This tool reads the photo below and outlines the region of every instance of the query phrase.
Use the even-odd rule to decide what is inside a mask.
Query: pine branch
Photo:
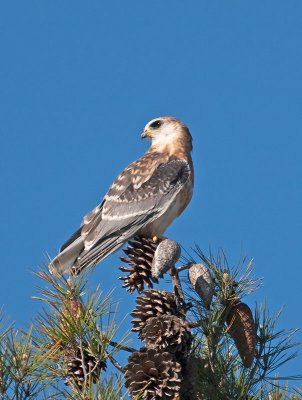
[[[117,310],[111,294],[104,295],[98,286],[94,291],[89,291],[88,278],[90,270],[69,278],[52,276],[45,268],[36,273],[42,283],[37,297],[44,306],[28,332],[18,331],[13,324],[9,324],[3,312],[0,312],[0,398],[22,400],[37,399],[109,400],[124,399],[129,395],[132,399],[155,400],[168,398],[180,400],[287,400],[302,400],[302,389],[290,387],[286,381],[301,381],[301,375],[277,378],[275,374],[296,356],[295,330],[286,331],[277,329],[279,314],[270,316],[265,304],[253,307],[254,311],[242,299],[259,287],[261,282],[253,276],[252,262],[241,261],[233,267],[229,265],[225,254],[219,250],[217,257],[205,255],[197,246],[181,266],[174,265],[179,256],[177,243],[166,238],[165,245],[160,246],[151,239],[142,237],[131,242],[130,249],[126,250],[128,257],[122,260],[130,265],[121,269],[129,275],[123,277],[125,287],[133,294],[136,290],[140,295],[136,300],[132,324],[143,345],[138,349],[130,346],[125,334],[120,340],[116,340],[118,327],[115,320]],[[152,288],[167,271],[170,275],[172,283],[171,291]],[[127,363],[124,367],[118,358],[121,351],[130,353]],[[118,372],[113,374],[108,366],[109,361]],[[188,278],[180,275],[187,272]],[[156,253],[156,264],[152,263]]]

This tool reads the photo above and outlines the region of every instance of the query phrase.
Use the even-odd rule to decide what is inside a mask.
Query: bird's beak
[[[150,134],[149,134],[148,130],[145,129],[141,134],[141,137],[142,139],[146,138],[150,138]]]

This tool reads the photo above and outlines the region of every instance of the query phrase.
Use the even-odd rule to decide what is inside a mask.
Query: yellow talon
[[[154,235],[152,238],[153,241],[156,242],[160,242],[166,239],[166,237],[158,235]]]

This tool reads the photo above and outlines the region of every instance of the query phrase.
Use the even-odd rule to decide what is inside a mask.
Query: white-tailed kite
[[[114,181],[101,203],[84,217],[82,225],[61,248],[59,253],[49,264],[50,271],[56,274],[60,274],[68,272],[77,273],[89,265],[94,265],[116,250],[133,237],[139,235],[150,237],[160,237],[171,223],[186,207],[192,198],[194,176],[193,165],[191,156],[192,146],[192,137],[186,125],[174,117],[168,116],[163,116],[150,121],[145,127],[141,137],[151,139],[151,146],[143,156],[128,166]]]

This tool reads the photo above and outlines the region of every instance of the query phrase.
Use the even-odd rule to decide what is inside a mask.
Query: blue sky
[[[301,286],[302,272],[300,257],[302,222],[301,216],[302,76],[302,3],[298,1],[214,1],[194,0],[187,2],[176,0],[83,2],[74,1],[28,1],[2,2],[0,9],[0,43],[1,55],[0,78],[0,163],[2,226],[1,232],[2,270],[0,303],[5,303],[8,314],[23,328],[34,316],[40,305],[31,299],[37,283],[30,271],[42,263],[46,252],[54,256],[62,243],[78,226],[83,215],[99,202],[112,181],[123,168],[146,150],[148,144],[140,139],[140,133],[146,122],[156,116],[170,114],[185,120],[194,138],[194,158],[196,173],[195,193],[191,205],[169,230],[167,234],[188,248],[196,243],[206,252],[222,247],[233,264],[244,254],[255,260],[255,275],[264,278],[264,287],[247,301],[250,305],[265,298],[272,312],[285,305],[279,328],[301,327]],[[93,273],[92,284],[100,282],[105,292],[116,285],[115,297],[122,300],[121,314],[129,310],[129,295],[119,288],[118,253],[105,260]],[[286,368],[284,373],[301,373],[301,355]]]

